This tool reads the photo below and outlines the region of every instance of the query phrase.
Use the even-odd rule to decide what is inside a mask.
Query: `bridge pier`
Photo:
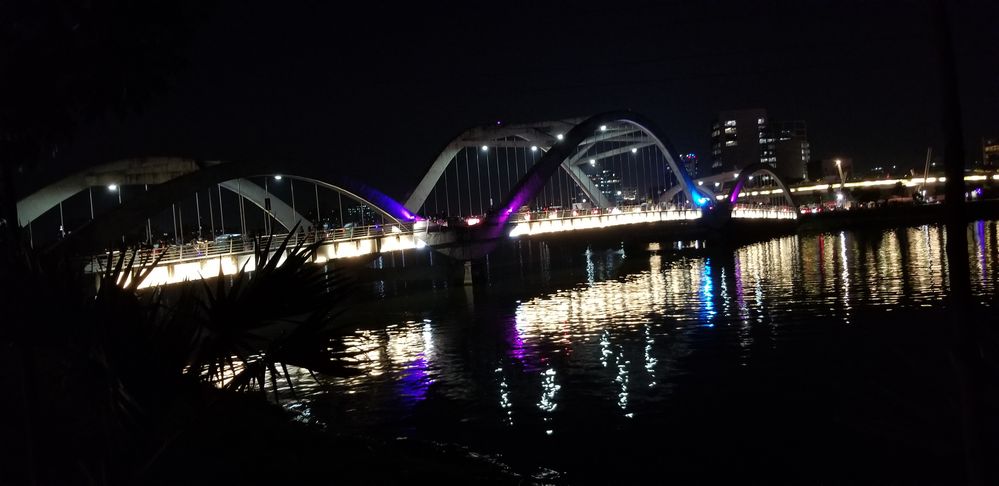
[[[452,261],[451,263],[453,270],[449,272],[451,276],[449,280],[451,285],[460,286],[477,287],[487,283],[488,279],[487,259],[478,259],[476,260]]]
[[[470,261],[465,261],[463,265],[463,285],[468,286],[474,285],[475,280],[473,275],[472,262]]]

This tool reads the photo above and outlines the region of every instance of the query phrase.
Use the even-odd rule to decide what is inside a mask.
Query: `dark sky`
[[[579,2],[493,2],[449,8],[416,1],[406,6],[357,2],[348,10],[343,2],[252,2],[224,0],[200,22],[187,56],[189,65],[176,75],[171,89],[138,115],[100,120],[80,128],[72,144],[61,150],[49,175],[128,156],[173,155],[212,159],[280,158],[327,173],[341,172],[358,177],[399,197],[411,189],[440,149],[466,127],[503,120],[513,122],[576,116],[623,108],[639,111],[656,120],[678,150],[708,155],[710,121],[719,110],[765,107],[773,118],[806,120],[815,157],[850,156],[861,166],[889,161],[912,166],[920,164],[928,144],[940,151],[938,72],[927,2],[896,1],[777,1],[729,2],[607,1],[587,7]],[[999,134],[999,1],[951,1],[969,158],[978,158],[978,142],[983,134]]]

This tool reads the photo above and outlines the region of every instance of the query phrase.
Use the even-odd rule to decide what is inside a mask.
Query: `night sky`
[[[483,124],[562,118],[624,108],[640,112],[656,120],[678,150],[695,152],[708,159],[710,122],[719,110],[762,107],[776,120],[806,120],[814,157],[849,156],[861,167],[891,162],[906,166],[920,165],[928,144],[941,151],[937,71],[927,2],[770,1],[766,2],[606,2],[584,7],[578,2],[492,2],[476,6],[445,7],[417,1],[405,7],[354,3],[348,11],[341,2],[222,2],[202,17],[186,52],[187,66],[176,74],[169,90],[135,116],[104,118],[81,127],[54,159],[41,164],[46,179],[118,158],[148,155],[172,155],[208,159],[281,159],[316,174],[342,173],[361,178],[400,198],[412,188],[442,147],[467,127]],[[999,131],[999,1],[959,1],[950,6],[956,39],[968,158],[978,159],[980,138]]]

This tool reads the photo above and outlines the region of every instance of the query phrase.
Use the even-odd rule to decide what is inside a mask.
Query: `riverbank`
[[[259,397],[218,391],[213,404],[199,415],[195,424],[175,438],[137,482],[144,484],[411,484],[415,481],[439,484],[479,484],[502,485],[525,484],[522,478],[498,464],[439,447],[403,440],[382,440],[337,434],[333,423],[327,431],[315,425],[295,421],[293,414]]]
[[[947,221],[946,206],[942,204],[932,204],[928,205],[902,205],[834,211],[826,211],[815,214],[802,214],[799,219],[799,231],[810,233],[851,229],[877,228],[931,224],[942,224]],[[999,219],[999,200],[967,202],[964,214],[966,222]]]

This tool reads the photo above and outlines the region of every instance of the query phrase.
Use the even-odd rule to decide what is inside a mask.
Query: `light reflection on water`
[[[560,432],[612,419],[629,420],[662,412],[658,404],[670,401],[678,378],[688,373],[684,359],[696,353],[719,353],[741,366],[751,366],[757,354],[804,339],[812,319],[827,318],[846,326],[876,326],[869,313],[941,305],[949,286],[946,268],[945,233],[941,227],[928,226],[871,233],[848,232],[779,238],[739,248],[731,253],[692,258],[654,251],[630,252],[627,259],[644,259],[635,271],[618,272],[626,260],[623,251],[586,249],[581,259],[581,283],[517,298],[524,290],[519,282],[498,282],[465,309],[433,310],[426,295],[411,299],[406,312],[386,311],[383,321],[341,337],[339,356],[361,372],[358,376],[320,379],[328,386],[308,388],[295,407],[308,403],[324,409],[324,416],[358,432],[488,442],[495,425],[514,431],[520,437],[558,437]],[[969,253],[973,294],[982,305],[994,306],[999,268],[996,221],[969,225]],[[557,271],[546,246],[542,248],[538,267],[546,284]],[[468,424],[469,436],[457,424]]]

